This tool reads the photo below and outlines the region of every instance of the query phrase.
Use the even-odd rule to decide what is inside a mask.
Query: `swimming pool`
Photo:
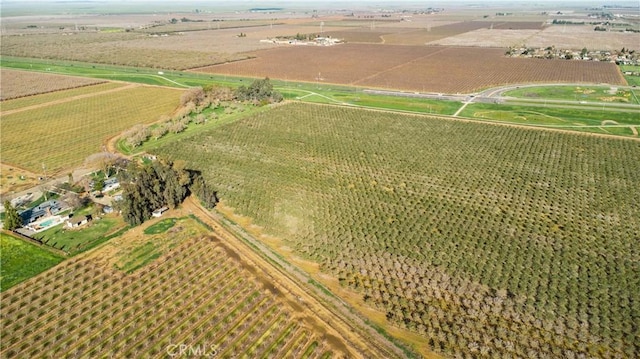
[[[36,223],[37,227],[39,227],[43,229],[62,223],[62,219],[58,216],[53,216],[55,217],[50,217],[41,222]]]

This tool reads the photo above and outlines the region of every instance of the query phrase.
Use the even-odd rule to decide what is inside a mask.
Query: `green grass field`
[[[80,253],[92,248],[110,238],[114,237],[113,233],[121,235],[121,231],[127,229],[126,225],[121,217],[102,217],[104,218],[94,220],[79,228],[69,229],[64,225],[51,228],[36,234],[33,237],[39,239],[44,243],[55,248],[63,250],[73,255]]]
[[[11,287],[44,271],[56,265],[64,260],[64,257],[46,249],[4,233],[0,233],[0,291],[4,291]]]
[[[640,300],[640,273],[633,259],[640,255],[634,243],[640,210],[636,203],[640,170],[640,142],[634,141],[397,114],[300,103],[283,106],[173,143],[154,152],[164,156],[187,161],[189,168],[199,169],[218,191],[224,208],[233,208],[237,214],[246,216],[266,234],[282,238],[295,254],[320,263],[322,270],[362,295],[364,302],[385,312],[390,323],[424,334],[436,349],[452,356],[468,351],[464,332],[481,339],[499,327],[513,344],[515,356],[528,356],[529,340],[542,337],[548,352],[633,353],[635,349],[628,341]],[[599,339],[575,346],[573,323],[579,320],[588,323],[588,335]],[[544,327],[561,322],[564,328],[549,338]],[[524,321],[519,324],[501,314],[513,313]],[[504,348],[489,344],[490,352],[506,353]],[[437,334],[443,332],[455,339],[447,341]],[[587,314],[587,306],[599,315]]]
[[[600,102],[621,103],[640,104],[640,89],[628,89],[617,86],[547,86],[545,87],[523,87],[518,89],[505,92],[504,95],[513,97],[529,99],[548,99],[574,101],[589,101]]]
[[[635,136],[630,127],[640,128],[640,112],[626,112],[612,111],[602,107],[595,109],[544,107],[520,105],[472,103],[461,112],[460,116],[477,119],[481,119],[499,122],[506,122],[532,126],[542,126],[567,130],[619,135],[624,136]]]
[[[624,75],[625,79],[626,79],[629,86],[640,86],[640,76],[628,75]],[[622,65],[621,64],[620,69],[623,73],[627,71],[634,72],[640,72],[640,66],[626,65]]]

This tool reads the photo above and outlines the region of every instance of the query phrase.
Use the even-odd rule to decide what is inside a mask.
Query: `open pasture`
[[[33,95],[74,88],[92,85],[104,82],[104,80],[60,75],[5,69],[0,69],[0,77],[2,80],[2,91],[0,91],[0,101]],[[5,108],[6,103],[3,103],[3,111]]]
[[[640,349],[635,339],[640,299],[640,273],[636,265],[639,209],[636,203],[640,170],[640,142],[436,118],[306,104],[291,104],[207,132],[154,151],[169,158],[187,160],[189,167],[198,169],[219,191],[224,207],[252,219],[246,222],[259,233],[280,238],[294,255],[315,260],[323,271],[359,295],[365,304],[379,310],[389,323],[421,334],[433,349],[448,356],[471,352],[513,357],[553,356],[636,357]]]
[[[0,233],[0,251],[2,254],[0,266],[0,291],[4,292],[11,287],[48,269],[63,261],[64,257],[37,245],[27,242],[5,233]]]
[[[510,96],[520,98],[546,98],[560,100],[591,101],[618,103],[640,104],[640,90],[632,88],[621,88],[614,86],[549,86],[547,87],[522,87],[518,89],[507,91],[502,94],[505,96]]]
[[[88,96],[77,96],[68,101],[57,100],[39,105],[33,108],[2,115],[1,148],[3,162],[27,169],[40,174],[44,164],[49,174],[81,164],[84,159],[91,154],[102,151],[102,146],[107,139],[136,124],[155,122],[162,115],[169,115],[177,108],[181,91],[164,88],[155,88],[136,85],[130,85],[100,92],[92,92],[88,86]]]
[[[469,93],[485,88],[513,83],[540,82],[557,82],[602,83],[625,85],[625,81],[615,64],[606,63],[512,58],[504,57],[504,49],[490,48],[468,48],[421,46],[395,46],[364,44],[346,44],[330,47],[287,47],[255,52],[255,59],[208,67],[197,70],[203,72],[240,76],[265,77],[321,83],[345,84],[424,92]]]
[[[168,357],[177,354],[181,344],[210,357],[229,358],[239,356],[259,358],[276,357],[327,358],[343,356],[350,352],[345,341],[303,309],[300,304],[281,294],[279,287],[247,264],[215,237],[198,235],[179,240],[174,237],[194,226],[180,221],[182,227],[158,241],[142,243],[128,254],[133,259],[147,255],[148,243],[167,242],[163,255],[148,257],[143,266],[127,273],[118,269],[111,262],[122,253],[108,246],[95,253],[71,259],[31,280],[12,288],[3,294],[1,316],[3,331],[0,352],[4,358],[47,357]],[[148,242],[152,236],[143,235]]]

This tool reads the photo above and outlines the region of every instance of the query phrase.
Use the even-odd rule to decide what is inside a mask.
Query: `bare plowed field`
[[[91,85],[105,82],[104,80],[40,73],[14,70],[0,69],[0,77],[2,81],[2,87],[0,93],[0,100],[4,100],[17,98],[32,95]]]
[[[543,30],[517,30],[489,29],[483,28],[458,35],[430,42],[428,45],[459,46],[495,47],[506,48],[512,46],[518,47],[527,45],[527,40],[541,32]]]
[[[426,28],[417,29],[417,30],[392,34],[386,35],[384,36],[385,44],[412,45],[423,45],[426,43],[438,40],[476,30],[485,28],[489,29],[489,28],[498,26],[502,23],[496,22],[467,21],[465,22],[460,22],[438,26],[431,26],[427,24]]]
[[[638,33],[607,32],[593,31],[593,26],[589,25],[581,26],[577,25],[569,26],[556,25],[548,28],[527,40],[527,46],[536,47],[541,47],[554,46],[557,48],[574,49],[578,50],[584,48],[602,50],[619,50],[623,48],[640,50],[640,39]]]
[[[395,46],[364,44],[346,44],[327,48],[321,47],[285,47],[255,53],[256,59],[202,68],[198,70],[203,72],[256,77],[266,77],[323,83],[349,84],[392,89],[452,93],[469,93],[483,88],[506,84],[530,82],[564,82],[626,84],[617,67],[610,63],[531,59],[504,58],[504,50],[493,48],[468,48],[409,46]]]

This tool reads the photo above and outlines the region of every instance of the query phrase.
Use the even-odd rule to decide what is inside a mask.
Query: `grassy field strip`
[[[143,297],[154,299],[153,306],[149,306],[141,313],[133,313],[128,321],[126,317],[124,322],[120,323],[121,327],[120,331],[114,332],[114,337],[118,333],[124,331],[131,325],[135,326],[140,324],[139,320],[149,314],[160,314],[157,308],[165,308],[166,315],[161,316],[166,319],[168,314],[172,314],[170,305],[163,306],[162,304],[169,301],[172,298],[167,294],[174,290],[171,283],[165,281],[158,289],[151,293],[147,294],[142,293],[133,298],[134,302]],[[204,275],[197,279],[203,278],[203,281],[189,282],[189,288],[198,288],[198,285],[202,285],[206,283],[204,274],[211,273],[215,275],[222,273],[228,274],[233,270],[228,267],[228,263],[217,263],[213,266],[208,266],[200,265],[193,268],[200,271],[198,273]],[[103,336],[98,332],[86,337],[74,344],[75,347],[91,341],[98,336]],[[130,314],[127,310],[123,310],[116,316],[104,316],[105,320],[107,317],[112,323],[120,318]],[[92,347],[105,344],[104,343],[89,343]],[[155,298],[160,294],[164,294],[159,298]]]
[[[127,290],[128,284],[124,281],[129,281],[131,280],[125,277],[120,277],[118,283],[120,286],[120,290],[116,292],[115,290],[108,291],[106,295],[103,292],[103,288],[94,288],[95,296],[102,294],[100,301],[90,306],[86,305],[82,306],[83,302],[79,295],[73,295],[76,301],[66,301],[68,302],[57,301],[58,304],[49,309],[49,314],[43,318],[45,324],[39,327],[37,331],[29,334],[36,335],[46,330],[50,327],[54,327],[61,324],[52,319],[62,314],[72,315],[75,314],[77,319],[86,308],[95,307],[101,303],[105,303],[110,298],[116,298],[116,294]],[[164,278],[170,274],[178,271],[180,267],[174,266],[170,266],[170,269],[164,273]],[[30,338],[23,335],[17,343],[12,343],[12,346],[17,346]],[[141,288],[141,293],[145,293],[145,289],[152,291],[156,289],[149,284]],[[193,251],[189,257],[195,257],[197,254]],[[61,307],[60,311],[56,312],[53,310],[57,307]],[[3,328],[4,335],[10,334],[10,332],[4,331],[7,328]],[[7,347],[3,352],[7,351],[11,348]],[[75,287],[73,293],[79,288]],[[97,283],[94,287],[98,287]],[[70,310],[67,308],[73,308]]]
[[[42,272],[57,265],[65,259],[63,254],[50,250],[49,247],[39,245],[6,233],[0,233],[0,252],[2,256],[0,271],[0,286],[3,291]]]
[[[41,103],[6,111],[0,112],[0,115],[6,116],[25,111],[28,111],[55,105],[61,105],[65,103],[85,99],[96,96],[99,96],[112,93],[119,91],[130,89],[140,86],[136,84],[129,84],[106,90],[98,92],[95,92],[67,97],[50,102]]]
[[[609,111],[619,111],[635,113],[640,113],[640,105],[634,104],[599,102],[576,103],[575,101],[551,100],[546,101],[542,100],[514,99],[507,99],[504,103],[508,105],[515,105],[528,106],[535,105],[536,107],[549,108],[571,109],[586,110]]]
[[[233,272],[220,279],[225,279],[231,282],[220,286],[220,289],[209,298],[202,296],[195,298],[193,302],[197,307],[189,311],[182,323],[186,323],[187,320],[191,321],[196,320],[191,327],[194,330],[198,330],[204,322],[208,319],[211,313],[219,313],[223,312],[225,307],[229,302],[230,295],[237,292],[240,287],[245,282],[241,281],[234,282],[228,280],[230,275],[237,274],[237,268],[234,268]],[[186,339],[187,333],[179,333],[180,325],[175,324],[175,328],[170,330],[168,334],[161,334],[162,322],[150,327],[151,331],[145,332],[145,337],[140,340],[129,345],[128,349],[124,351],[125,355],[136,349],[136,345],[144,344],[150,337],[154,340],[170,335],[174,343],[187,343]],[[203,313],[198,317],[195,313]],[[222,281],[217,282],[222,284]]]

